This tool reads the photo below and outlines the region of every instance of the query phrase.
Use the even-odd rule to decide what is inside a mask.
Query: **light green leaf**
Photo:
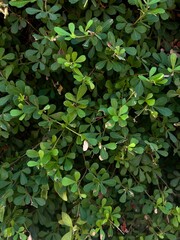
[[[74,177],[76,181],[76,182],[80,179],[81,175],[80,172],[76,171],[75,170]]]
[[[26,151],[26,155],[30,158],[35,158],[39,157],[39,155],[37,151],[36,150],[32,150],[30,149]]]
[[[62,200],[67,201],[68,200],[67,195],[66,188],[61,184],[63,183],[61,183],[57,181],[58,182],[54,182],[54,188],[56,192],[59,196],[60,198],[61,196]]]
[[[64,235],[63,236],[61,239],[62,240],[72,240],[72,231],[70,231]]]
[[[4,219],[5,207],[5,205],[4,204],[0,204],[0,222],[2,223]]]
[[[53,149],[51,150],[52,156],[57,156],[59,152],[58,149]]]
[[[54,30],[59,36],[70,36],[70,33],[59,27],[55,27]]]
[[[128,109],[128,106],[127,105],[123,105],[120,109],[119,111],[119,115],[123,115],[123,114],[127,113]]]
[[[81,63],[85,61],[86,60],[86,56],[84,55],[82,55],[76,59],[76,63]]]
[[[80,85],[80,86],[77,93],[77,101],[79,101],[84,95],[87,91],[87,86],[84,84]]]
[[[147,99],[146,102],[149,106],[153,106],[155,103],[155,99]]]
[[[94,20],[90,19],[87,24],[85,30],[86,31],[92,26],[93,22],[93,21]]]
[[[165,13],[165,10],[162,8],[155,8],[157,9],[150,10],[146,13],[148,14],[152,14],[156,15],[157,14],[161,14]]]
[[[75,28],[75,24],[71,22],[71,23],[68,24],[68,27],[72,35],[73,33],[74,35]]]
[[[170,60],[172,68],[173,70],[175,67],[176,62],[177,58],[177,55],[174,53],[173,52],[170,56]]]
[[[76,98],[70,93],[69,92],[65,94],[65,97],[69,100],[75,102],[76,102]]]
[[[38,162],[34,161],[29,161],[27,164],[27,166],[31,167],[38,166],[40,164]]]
[[[71,227],[73,227],[72,219],[71,218],[67,213],[63,212],[62,213],[62,221],[63,223],[61,224]]]
[[[157,69],[156,67],[152,67],[149,72],[149,77],[153,76],[155,73]]]
[[[23,114],[22,110],[14,109],[10,111],[11,116],[14,117],[21,116],[19,115]]]
[[[68,177],[64,177],[62,180],[62,184],[63,186],[67,186],[71,185],[75,183],[75,180],[71,179],[73,178]]]

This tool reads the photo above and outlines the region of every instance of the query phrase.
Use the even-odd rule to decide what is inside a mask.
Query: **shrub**
[[[95,239],[134,240],[177,239],[180,220],[180,208],[178,204],[180,178],[178,158],[180,154],[179,147],[179,99],[180,94],[179,85],[180,60],[179,62],[178,1],[172,0],[130,0],[126,1],[116,0],[59,0],[17,0],[7,1],[0,1],[1,22],[0,55],[0,160],[0,239],[76,240]]]

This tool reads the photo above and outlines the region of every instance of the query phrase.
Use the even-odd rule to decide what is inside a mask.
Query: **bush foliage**
[[[82,240],[89,239],[135,240],[178,239],[178,232],[180,221],[180,209],[178,200],[180,195],[180,165],[178,159],[180,155],[179,108],[178,99],[180,95],[179,82],[180,63],[178,50],[179,45],[178,0],[58,0],[0,0],[0,136],[0,239],[57,240]]]

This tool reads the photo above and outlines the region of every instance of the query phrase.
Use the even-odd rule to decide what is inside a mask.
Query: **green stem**
[[[63,127],[67,129],[78,136],[80,136],[81,138],[82,135],[78,133],[64,124],[59,122],[56,120],[50,118],[50,119]]]
[[[64,131],[65,130],[63,130],[60,135],[57,139],[52,149],[54,149],[56,146],[58,142],[62,136],[62,135]]]
[[[140,15],[138,19],[132,24],[135,25],[140,21],[140,20],[144,18],[145,14],[143,11],[142,15]]]

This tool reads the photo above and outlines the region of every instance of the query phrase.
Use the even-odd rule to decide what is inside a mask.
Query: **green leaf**
[[[86,56],[84,55],[82,55],[76,59],[76,63],[81,63],[85,61],[86,60]]]
[[[77,93],[77,101],[78,101],[84,96],[87,91],[87,86],[85,84],[81,84],[83,85],[80,85]]]
[[[113,19],[110,19],[106,20],[104,23],[103,21],[102,27],[102,31],[105,32],[108,30],[109,30],[110,26],[113,24],[114,20]]]
[[[2,106],[6,104],[9,100],[11,97],[10,95],[6,95],[8,96],[1,97],[0,100],[0,106]]]
[[[70,3],[74,4],[78,2],[80,0],[69,0]]]
[[[0,222],[2,223],[4,219],[5,207],[5,205],[4,204],[0,204]]]
[[[71,22],[71,23],[68,24],[68,27],[72,35],[73,33],[74,35],[75,28],[75,24]]]
[[[159,73],[155,75],[150,78],[150,81],[155,81],[153,82],[157,83],[164,78],[164,74],[163,73]]]
[[[142,34],[146,32],[147,28],[143,25],[140,25],[136,27],[136,31],[137,31]]]
[[[62,180],[62,184],[63,186],[67,186],[71,185],[75,183],[75,180],[69,177],[64,177]]]
[[[65,235],[62,236],[61,240],[72,240],[72,231],[67,232]],[[72,3],[72,0],[68,0],[71,1]]]
[[[41,198],[36,198],[38,197],[34,198],[34,199],[37,203],[39,206],[44,206],[46,202],[45,199]]]
[[[97,63],[96,63],[95,67],[96,65],[96,69],[101,70],[105,65],[107,61],[108,60],[103,60],[101,61]]]
[[[63,225],[65,225],[69,227],[73,227],[72,219],[71,218],[67,213],[63,212],[62,213],[62,219]]]
[[[30,8],[26,8],[26,12],[30,15],[33,15],[39,12],[41,12],[41,10],[39,9],[32,8],[28,7]]]
[[[57,181],[58,182],[54,182],[54,188],[56,192],[59,196],[60,197],[61,197],[63,201],[67,201],[68,200],[67,195],[66,188],[61,184],[63,183],[61,183]]]
[[[157,9],[150,10],[146,13],[148,14],[152,14],[156,15],[157,14],[161,14],[165,13],[165,10],[162,8],[155,8]]]
[[[39,104],[41,105],[45,105],[49,102],[49,98],[46,96],[39,96],[38,99]]]
[[[108,180],[104,180],[103,183],[109,186],[114,187],[116,185],[116,181],[113,179],[106,179]]]
[[[23,114],[22,110],[14,109],[10,111],[11,116],[14,117],[21,116],[19,115]]]
[[[76,181],[76,182],[80,179],[81,175],[80,172],[76,171],[75,170],[74,177]]]
[[[23,108],[24,109],[22,109],[25,114],[32,114],[37,108],[35,106],[31,105],[24,105]]]
[[[7,65],[3,71],[3,77],[4,75],[6,80],[7,80],[12,72],[14,68],[14,65],[8,65],[8,67]]]
[[[35,150],[28,150],[27,149],[26,154],[29,158],[35,158],[39,157],[39,155],[37,151]]]
[[[177,238],[175,234],[165,233],[167,234],[165,234],[168,239],[171,240],[176,240]],[[178,223],[176,226],[178,227]]]
[[[104,147],[111,150],[115,150],[117,148],[117,144],[115,143],[107,143],[109,144],[105,144]]]
[[[84,118],[86,115],[85,111],[81,110],[83,109],[79,109],[78,108],[77,113],[80,118]]]
[[[123,115],[123,114],[127,113],[128,109],[128,106],[127,105],[123,105],[120,109],[119,111],[119,115]]]
[[[87,184],[86,184],[83,189],[85,189],[83,190],[87,193],[94,189],[94,184],[95,183],[91,182]]]
[[[29,161],[27,164],[27,166],[32,167],[34,167],[39,165],[39,163],[35,161]]]
[[[59,152],[58,149],[52,149],[51,152],[52,156],[58,156]]]
[[[75,102],[76,102],[76,98],[75,98],[73,94],[72,96],[72,94],[68,92],[68,93],[65,94],[65,97],[69,100]]]
[[[150,2],[148,2],[148,4],[149,6],[157,3],[161,1],[159,0],[150,0]]]
[[[108,154],[104,148],[103,147],[100,151],[100,155],[99,158],[101,161],[104,160],[108,159]]]
[[[130,55],[135,56],[137,52],[136,48],[132,47],[125,47],[126,53],[128,53]]]
[[[26,175],[22,172],[20,175],[20,181],[21,185],[23,185],[27,184],[28,181]]]
[[[153,76],[157,70],[157,68],[156,67],[152,67],[149,72],[149,77]]]
[[[144,191],[144,187],[140,185],[138,186],[136,186],[130,189],[136,192],[140,193]]]
[[[176,135],[174,135],[170,132],[168,132],[168,134],[170,138],[173,143],[177,143],[178,141],[178,139],[174,136]]]
[[[2,58],[5,52],[5,48],[0,47],[0,58]]]
[[[125,203],[126,201],[126,192],[124,192],[120,198],[119,200],[121,203]]]
[[[141,39],[141,35],[135,28],[131,35],[132,40],[136,41]]]
[[[174,53],[173,52],[170,56],[170,60],[172,69],[176,68],[175,67],[176,62],[177,58],[177,55]]]
[[[59,27],[55,27],[54,30],[59,36],[70,36],[70,33]]]
[[[172,115],[172,110],[168,108],[164,107],[155,107],[157,106],[153,107],[161,114],[162,114],[162,115],[167,117]]]
[[[155,103],[155,99],[149,99],[147,101],[146,99],[146,103],[150,106],[153,106]]]
[[[11,5],[11,6],[20,8],[25,6],[26,4],[35,2],[37,0],[13,0],[8,3]]]
[[[15,197],[13,201],[16,206],[21,206],[25,205],[24,199],[25,197],[25,195],[20,195],[16,197]]]
[[[136,92],[138,97],[142,96],[144,92],[144,87],[141,81],[139,81],[139,82],[135,87],[135,92]]]
[[[144,148],[142,147],[135,147],[133,150],[134,152],[138,154],[142,154],[144,152]]]
[[[94,20],[90,19],[87,24],[85,30],[86,31],[92,26],[93,22],[93,21]]]

